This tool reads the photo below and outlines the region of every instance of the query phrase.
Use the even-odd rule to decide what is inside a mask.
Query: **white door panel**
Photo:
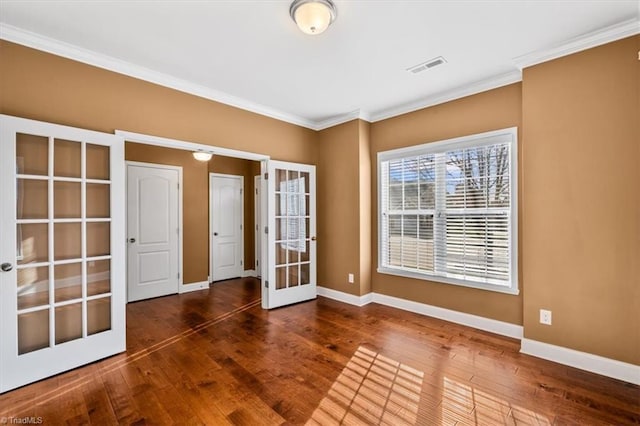
[[[127,221],[128,245],[128,300],[133,301],[177,293],[179,286],[179,208],[180,201],[179,192],[180,168],[167,166],[138,163],[129,163],[127,167]]]
[[[267,193],[268,253],[268,274],[266,295],[263,291],[263,307],[269,309],[316,298],[316,227],[315,166],[269,160],[268,165]]]
[[[106,357],[125,350],[125,305],[124,208],[125,204],[124,143],[121,137],[63,126],[0,115],[0,199],[7,201],[0,204],[0,262],[6,271],[0,273],[0,393]]]
[[[210,178],[210,211],[211,253],[211,271],[212,281],[216,281],[239,277],[243,275],[243,176],[215,174],[211,173]]]

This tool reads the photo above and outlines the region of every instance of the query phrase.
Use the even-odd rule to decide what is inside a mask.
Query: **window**
[[[517,294],[517,204],[516,189],[517,129],[512,128],[378,153],[379,251],[379,272]]]

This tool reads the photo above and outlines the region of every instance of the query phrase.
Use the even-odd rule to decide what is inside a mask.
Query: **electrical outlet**
[[[550,325],[552,324],[552,313],[550,310],[540,309],[540,322],[541,324]]]
[[[348,282],[350,283],[354,283],[354,275],[353,273],[349,273],[348,276]]]

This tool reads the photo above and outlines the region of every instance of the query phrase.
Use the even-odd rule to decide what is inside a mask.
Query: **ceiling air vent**
[[[411,72],[412,74],[416,74],[443,64],[447,61],[441,56],[437,57],[432,59],[428,61],[414,66],[407,69],[407,71]]]

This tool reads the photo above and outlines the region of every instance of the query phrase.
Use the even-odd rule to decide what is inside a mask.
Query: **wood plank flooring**
[[[206,290],[129,304],[127,308],[127,352],[10,392],[0,395],[0,418],[43,420],[42,424],[132,424],[278,425],[283,424],[334,425],[340,424],[393,425],[561,425],[640,424],[640,387],[521,354],[518,341],[462,326],[374,304],[359,308],[324,298],[272,311],[261,310],[259,281],[249,278],[216,283]]]

